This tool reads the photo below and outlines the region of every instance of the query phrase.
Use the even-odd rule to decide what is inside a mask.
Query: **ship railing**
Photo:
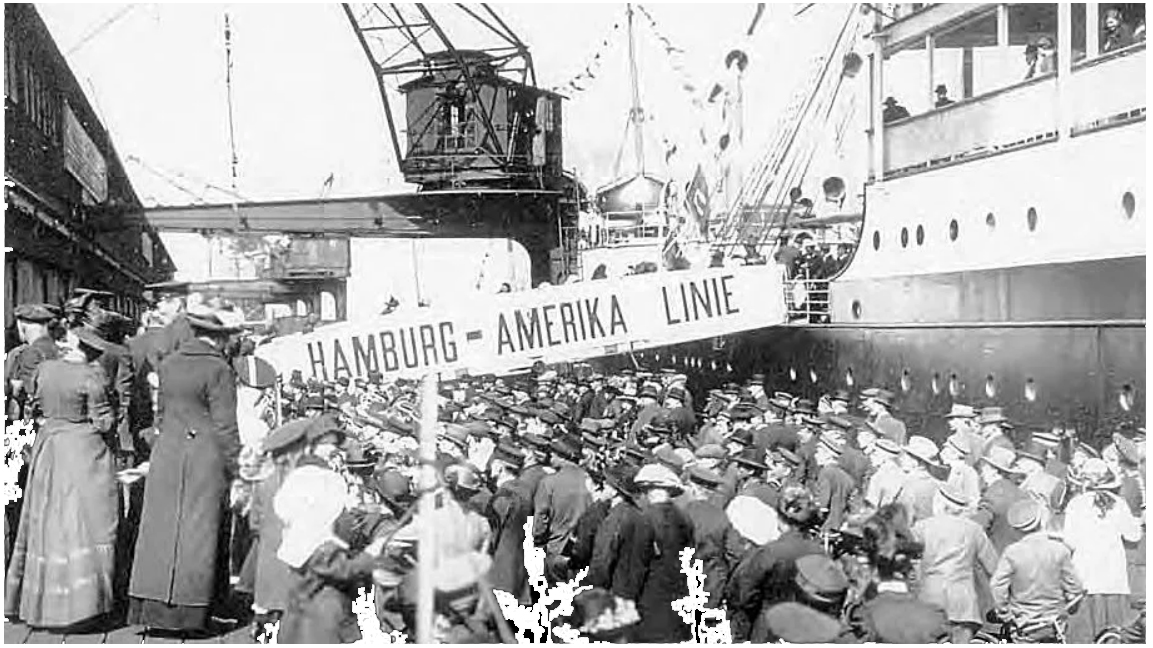
[[[808,323],[817,324],[829,322],[829,308],[830,304],[829,291],[829,281],[825,279],[799,278],[786,279],[783,283],[785,305],[789,323],[803,324]]]

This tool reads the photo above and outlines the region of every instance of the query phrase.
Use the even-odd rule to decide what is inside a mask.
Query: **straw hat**
[[[930,466],[937,467],[941,465],[938,457],[939,451],[936,445],[931,439],[921,436],[914,436],[909,438],[908,442],[904,449],[905,453],[913,457]]]
[[[668,490],[673,497],[684,491],[683,484],[674,471],[664,464],[649,464],[642,467],[632,480],[640,490],[661,489]]]
[[[1014,465],[1016,458],[1016,453],[1012,450],[999,446],[992,446],[980,460],[1002,472],[1011,475],[1019,474]]]

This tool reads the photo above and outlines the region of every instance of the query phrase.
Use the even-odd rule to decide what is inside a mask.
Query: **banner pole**
[[[274,394],[274,418],[275,428],[279,428],[283,424],[282,419],[282,383],[281,378],[278,374],[272,387]]]
[[[420,456],[422,476],[421,484],[422,492],[418,515],[419,525],[417,573],[418,582],[416,632],[417,644],[433,644],[433,616],[434,586],[432,581],[437,557],[434,551],[435,530],[431,522],[435,509],[435,486],[438,481],[434,466],[436,447],[437,406],[438,380],[436,374],[431,372],[424,377],[421,386],[420,448]]]

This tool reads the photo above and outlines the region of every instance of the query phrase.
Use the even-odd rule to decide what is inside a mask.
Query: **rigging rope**
[[[124,17],[139,5],[133,4],[129,4],[90,30],[74,45],[66,52],[67,57],[72,55]]]
[[[224,35],[226,59],[226,80],[229,138],[231,158],[231,187],[233,192],[237,191],[238,171],[238,160],[236,148],[233,109],[232,80],[232,47],[230,19],[230,12],[224,11]]]

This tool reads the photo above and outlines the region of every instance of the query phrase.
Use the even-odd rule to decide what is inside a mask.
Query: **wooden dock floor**
[[[21,623],[5,622],[3,628],[3,644],[250,644],[254,643],[250,637],[250,626],[241,626],[228,632],[208,637],[185,638],[175,637],[169,634],[152,633],[146,634],[142,626],[128,626],[116,628],[103,632],[88,632],[81,634],[68,634],[32,629]]]

